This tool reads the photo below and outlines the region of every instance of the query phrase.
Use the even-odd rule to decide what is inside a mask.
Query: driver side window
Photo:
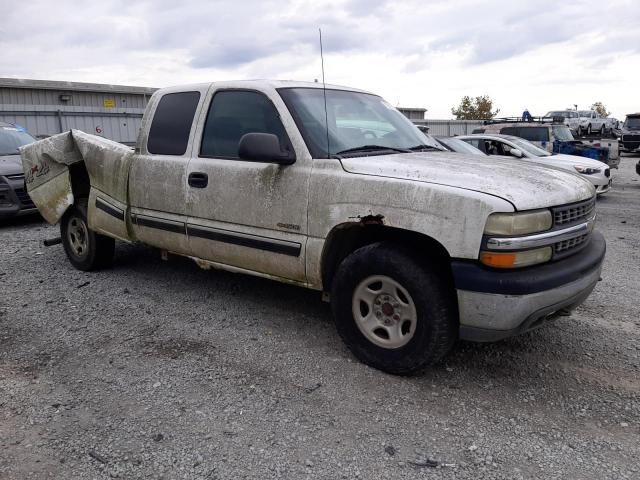
[[[228,90],[215,93],[209,109],[204,129],[200,151],[200,156],[204,157],[238,159],[238,149],[240,140],[246,133],[269,133],[277,136],[282,149],[292,151],[292,147],[276,108],[264,94],[253,91]]]

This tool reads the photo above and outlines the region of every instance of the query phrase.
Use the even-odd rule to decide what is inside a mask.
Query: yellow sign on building
[[[104,99],[103,102],[103,106],[106,108],[115,108],[115,101],[112,99]]]

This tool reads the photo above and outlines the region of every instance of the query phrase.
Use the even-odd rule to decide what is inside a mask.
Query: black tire
[[[73,267],[83,271],[92,271],[110,266],[113,260],[115,248],[115,239],[98,234],[88,228],[87,217],[87,198],[79,200],[67,210],[61,221],[60,227],[62,243],[66,254]],[[79,236],[77,232],[82,232]]]
[[[333,313],[338,333],[355,356],[365,364],[392,374],[407,375],[418,373],[426,367],[436,362],[448,353],[457,339],[459,329],[455,299],[455,292],[448,284],[448,273],[437,263],[431,266],[426,262],[421,262],[417,254],[387,243],[377,243],[360,248],[346,258],[340,265],[332,283],[331,300]],[[398,348],[385,348],[377,345],[363,334],[354,317],[352,302],[359,285],[372,276],[385,276],[400,284],[410,295],[409,299],[415,305],[416,319],[414,332],[408,343]]]
[[[592,135],[592,127],[590,123],[587,127],[587,135],[590,136]]]

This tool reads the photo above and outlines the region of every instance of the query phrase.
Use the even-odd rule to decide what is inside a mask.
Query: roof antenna
[[[327,108],[326,89],[324,67],[323,52],[322,35],[321,28],[319,28],[319,40],[320,46],[321,64],[322,72],[323,94],[324,99],[325,119],[326,130],[327,144],[327,158],[330,159],[330,149],[329,132],[328,117]]]

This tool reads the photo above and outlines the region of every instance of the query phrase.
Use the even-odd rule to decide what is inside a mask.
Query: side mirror
[[[295,155],[291,152],[286,152],[281,149],[280,142],[276,135],[268,133],[247,133],[240,138],[238,150],[239,159],[258,162],[274,163],[288,165],[295,162]]]
[[[510,153],[510,155],[518,158],[522,158],[523,157],[523,153],[520,149],[514,148],[512,148],[509,153]]]

